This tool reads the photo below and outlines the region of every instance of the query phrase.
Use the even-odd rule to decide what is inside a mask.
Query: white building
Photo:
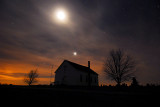
[[[63,62],[58,68],[55,72],[55,85],[63,85],[78,86],[98,86],[98,74],[91,69],[90,68],[90,61],[88,61],[88,67],[77,64],[67,60],[64,60]]]

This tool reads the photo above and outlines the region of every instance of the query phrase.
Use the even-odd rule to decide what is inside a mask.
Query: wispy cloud
[[[156,18],[160,15],[150,6],[146,7],[149,2],[142,2],[142,4],[138,4],[133,0],[125,2],[120,1],[104,0],[97,1],[97,0],[78,1],[72,0],[61,0],[63,1],[55,0],[32,0],[22,1],[14,0],[12,1],[6,0],[1,1],[0,11],[1,15],[0,20],[1,27],[0,28],[0,62],[1,75],[7,75],[15,78],[23,75],[26,71],[20,70],[16,71],[13,69],[18,67],[24,70],[23,65],[19,66],[14,66],[14,64],[21,63],[29,67],[26,70],[33,69],[29,66],[34,66],[41,65],[40,73],[42,78],[50,78],[48,77],[50,70],[50,68],[44,64],[54,64],[54,71],[64,59],[68,59],[84,65],[86,64],[87,60],[91,60],[93,63],[93,68],[100,74],[101,81],[104,81],[104,76],[102,72],[103,59],[107,56],[108,51],[114,48],[122,48],[133,55],[140,61],[138,62],[143,62],[143,66],[139,72],[137,76],[139,80],[143,83],[151,81],[155,82],[159,81],[158,75],[160,70],[159,65],[160,63],[158,59],[160,58],[159,29],[158,19]],[[53,10],[58,6],[64,6],[68,10],[70,17],[68,24],[64,25],[58,24],[54,22],[53,17]],[[11,73],[5,73],[9,69],[7,65],[13,66]],[[72,56],[72,51],[78,51],[78,56],[76,57]],[[142,75],[148,75],[143,80],[141,77]],[[148,76],[151,74],[155,74],[156,75]],[[143,67],[148,69],[142,69]],[[46,71],[44,74],[44,69]]]

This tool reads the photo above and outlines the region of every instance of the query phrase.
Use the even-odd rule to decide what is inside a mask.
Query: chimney
[[[90,61],[88,61],[88,67],[90,70]]]

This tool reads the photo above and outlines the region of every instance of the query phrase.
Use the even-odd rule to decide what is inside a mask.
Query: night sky
[[[50,80],[51,65],[53,65],[53,71],[55,71],[64,59],[86,66],[89,59],[91,62],[91,68],[99,74],[99,84],[113,84],[115,83],[106,79],[102,68],[103,67],[103,63],[108,54],[111,49],[122,49],[133,57],[137,62],[137,68],[135,75],[140,84],[152,83],[156,84],[160,84],[160,0],[0,0],[0,83],[15,84],[21,85],[25,83],[23,82],[24,74],[33,69],[38,68],[39,78],[38,84],[49,84]],[[66,22],[62,23],[55,20],[54,11],[59,7],[66,10],[68,17]],[[77,52],[77,56],[73,56],[73,52]]]

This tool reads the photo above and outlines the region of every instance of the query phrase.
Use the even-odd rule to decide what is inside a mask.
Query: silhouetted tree
[[[135,61],[131,58],[132,57],[128,55],[121,50],[119,48],[118,50],[114,50],[110,51],[109,57],[105,60],[104,65],[104,72],[106,73],[107,77],[108,77],[112,80],[114,80],[117,84],[118,86],[122,84],[120,83],[130,80],[133,75],[134,70],[135,68],[135,64],[136,66]]]
[[[133,76],[131,86],[135,86],[133,87],[139,86],[139,84],[136,78],[134,77]]]
[[[28,73],[27,73],[24,79],[24,82],[28,84],[30,86],[32,84],[37,82],[37,79],[38,75],[37,70],[32,70]]]

